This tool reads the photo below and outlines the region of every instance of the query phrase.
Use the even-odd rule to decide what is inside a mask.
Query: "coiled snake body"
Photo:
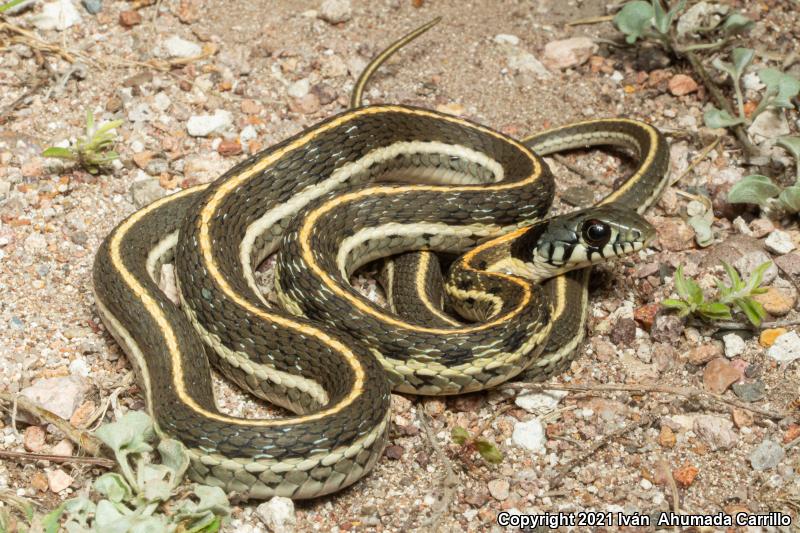
[[[449,115],[403,106],[367,106],[344,112],[243,161],[213,183],[187,189],[157,201],[128,217],[102,243],[94,265],[94,286],[99,314],[134,363],[158,430],[184,442],[192,458],[191,477],[246,497],[266,498],[276,494],[302,499],[336,491],[362,477],[378,459],[387,438],[390,390],[428,394],[452,394],[489,388],[527,370],[541,377],[564,365],[570,348],[582,334],[588,266],[609,257],[642,249],[653,236],[653,228],[630,208],[645,209],[663,188],[667,154],[662,136],[645,123],[621,119],[592,121],[545,132],[520,143],[488,128]],[[463,254],[453,265],[444,288],[464,319],[457,322],[423,301],[431,317],[377,308],[347,283],[352,271],[374,259],[413,250]],[[540,154],[601,144],[631,147],[641,164],[637,172],[600,207],[545,220],[552,200],[554,181]],[[243,419],[219,412],[214,402],[209,371],[212,364],[244,390],[293,411],[297,416],[263,420]],[[398,293],[412,285],[419,301],[432,298],[430,270],[416,265],[407,276],[393,274],[386,291]],[[277,251],[277,307],[267,302],[256,285],[253,270],[268,255]],[[164,263],[175,262],[182,307],[176,307],[161,293],[155,281]]]

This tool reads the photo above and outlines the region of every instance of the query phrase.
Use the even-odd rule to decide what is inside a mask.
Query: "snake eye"
[[[584,222],[581,230],[583,239],[590,245],[594,247],[601,247],[606,245],[610,240],[612,232],[609,225],[596,219],[591,219]]]

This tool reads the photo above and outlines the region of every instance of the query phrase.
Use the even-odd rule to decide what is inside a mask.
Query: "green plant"
[[[794,109],[791,99],[800,92],[800,80],[773,68],[765,68],[758,70],[757,75],[765,86],[765,91],[755,110],[748,116],[745,112],[743,92],[741,88],[741,78],[755,56],[755,50],[747,48],[735,48],[731,53],[732,62],[728,63],[718,58],[714,59],[712,63],[717,69],[725,73],[730,77],[734,90],[736,101],[737,116],[733,116],[726,110],[712,107],[704,113],[704,120],[707,126],[713,128],[723,128],[743,124],[749,125],[763,112],[770,108],[777,108]]]
[[[0,14],[5,12],[21,4],[27,0],[11,0],[1,5],[0,6]]]
[[[465,428],[456,425],[451,432],[451,437],[453,442],[461,446],[461,453],[468,454],[473,451],[477,451],[483,459],[490,463],[495,464],[502,462],[503,456],[495,444],[488,441],[482,438],[471,436]]]
[[[123,123],[120,119],[108,122],[96,127],[92,110],[87,110],[86,117],[86,136],[78,138],[73,146],[67,148],[51,146],[42,152],[42,156],[47,157],[63,159],[76,162],[90,173],[94,174],[113,160],[118,159],[119,155],[112,149],[115,138],[115,134],[111,132]]]
[[[708,320],[723,320],[732,318],[732,307],[738,308],[754,326],[759,327],[766,314],[763,307],[758,301],[754,300],[752,296],[766,292],[766,288],[760,287],[765,271],[771,266],[772,262],[768,261],[757,267],[747,281],[742,280],[735,268],[723,261],[723,265],[730,282],[730,286],[715,277],[714,281],[718,292],[716,300],[707,301],[700,286],[694,281],[685,277],[681,265],[677,270],[674,278],[676,291],[680,299],[667,299],[662,301],[662,305],[667,308],[677,310],[679,316],[695,315]]]
[[[626,42],[633,44],[639,39],[643,39],[653,41],[676,53],[684,53],[696,50],[719,48],[729,43],[738,34],[750,28],[754,22],[738,12],[731,13],[723,20],[705,27],[692,27],[680,34],[675,31],[674,24],[678,19],[678,15],[686,6],[686,0],[679,0],[671,9],[665,10],[660,0],[626,2],[621,10],[614,16],[613,23],[626,37]],[[717,40],[709,42],[702,40],[709,35]],[[690,41],[690,36],[695,37]]]
[[[776,184],[768,177],[760,174],[748,175],[738,182],[730,189],[727,199],[729,203],[744,203],[755,204],[768,214],[773,213],[779,216],[788,213],[795,214],[800,212],[800,137],[794,136],[785,136],[777,139],[776,144],[787,150],[795,160],[795,169],[794,184],[783,188]]]
[[[155,438],[154,426],[149,416],[141,412],[130,412],[114,423],[106,424],[97,429],[96,435],[113,451],[122,473],[107,473],[94,480],[93,489],[101,497],[96,502],[85,496],[70,499],[45,516],[43,523],[52,524],[57,528],[59,520],[64,519],[63,529],[69,533],[89,532],[136,533],[162,532],[211,533],[218,531],[223,521],[230,514],[230,506],[226,495],[220,488],[203,485],[193,485],[187,488],[179,486],[189,465],[189,458],[183,445],[179,441],[163,438],[154,449],[152,443]],[[155,450],[160,458],[160,464],[152,462]]]

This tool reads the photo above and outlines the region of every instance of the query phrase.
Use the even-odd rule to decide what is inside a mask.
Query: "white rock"
[[[350,0],[324,0],[321,5],[318,15],[321,19],[332,24],[342,23],[348,21],[352,18],[352,8]]]
[[[650,490],[653,486],[652,482],[648,480],[643,478],[640,482],[640,486],[645,490]]]
[[[41,252],[45,250],[47,246],[47,242],[45,237],[40,233],[31,233],[25,240],[23,244],[24,249],[29,253]]]
[[[791,331],[778,336],[767,352],[767,356],[779,362],[788,363],[800,358],[800,337],[795,331]]]
[[[742,83],[743,87],[747,90],[759,91],[765,87],[756,72],[750,72],[743,75],[742,79]]]
[[[765,247],[770,251],[777,254],[783,255],[788,253],[795,249],[795,246],[789,234],[780,230],[775,230],[769,234],[769,235],[765,240]]]
[[[204,137],[214,132],[221,132],[232,126],[232,116],[230,112],[223,110],[216,110],[213,115],[195,115],[189,118],[187,122],[187,130],[190,135],[196,137]]]
[[[44,30],[54,30],[62,31],[72,26],[81,21],[81,16],[71,0],[59,0],[44,5],[40,14],[33,17],[32,22],[37,29]]]
[[[758,115],[753,122],[748,128],[748,133],[752,136],[758,136],[762,139],[756,139],[760,142],[766,139],[775,139],[780,136],[790,134],[789,125],[782,111],[770,109]]]
[[[733,429],[733,422],[718,416],[708,415],[700,415],[695,420],[693,426],[693,431],[707,444],[714,450],[724,450],[733,448],[736,444],[738,439],[738,435]]]
[[[495,479],[490,481],[487,485],[489,492],[493,498],[499,501],[506,500],[509,496],[510,482],[504,479]]]
[[[517,422],[514,427],[512,439],[516,445],[534,453],[545,454],[545,445],[546,439],[543,425],[539,419],[533,419],[525,422]]]
[[[291,533],[295,530],[296,524],[296,519],[294,506],[291,499],[284,497],[275,496],[267,502],[260,504],[256,509],[256,513],[269,530],[275,533]]]
[[[86,361],[83,357],[79,357],[74,360],[70,362],[69,367],[70,374],[83,377],[88,377],[90,370],[90,368]]]
[[[239,137],[240,141],[244,142],[255,139],[258,137],[257,131],[253,125],[248,125],[241,130]]]
[[[46,475],[48,482],[49,488],[52,492],[57,493],[65,489],[71,485],[73,481],[73,478],[61,469],[57,469],[46,473]]]
[[[128,119],[132,122],[147,122],[153,119],[154,114],[150,107],[147,103],[141,102],[134,105],[128,112]]]
[[[287,91],[289,95],[295,98],[301,98],[305,96],[309,93],[310,89],[310,83],[308,79],[304,78],[293,83],[289,86]]]
[[[589,57],[598,51],[598,45],[587,37],[574,37],[572,38],[550,42],[545,45],[543,62],[552,68],[565,69],[571,67],[580,65],[588,61]]]
[[[171,99],[163,90],[155,95],[153,102],[156,109],[163,112],[167,110],[171,105]]]
[[[738,335],[731,333],[723,336],[724,349],[726,357],[731,358],[741,355],[745,349],[745,341]]]
[[[494,42],[501,44],[509,44],[515,46],[519,44],[520,40],[516,35],[508,34],[498,34],[493,37]]]
[[[552,410],[557,406],[561,399],[565,397],[568,393],[567,391],[559,391],[553,390],[535,394],[523,394],[515,398],[515,404],[520,407],[529,412],[540,412]]]
[[[746,221],[740,215],[733,220],[733,226],[737,231],[739,233],[743,235],[752,236],[753,234],[752,230],[748,226]]]
[[[162,43],[169,57],[187,58],[197,56],[201,54],[202,50],[201,46],[193,42],[181,38],[176,35],[174,35],[167,39]]]
[[[536,57],[529,53],[521,50],[516,50],[508,53],[508,64],[511,69],[523,73],[529,73],[541,78],[549,78],[551,75],[547,69]]]
[[[72,375],[72,376],[39,379],[32,385],[22,390],[21,394],[40,406],[67,420],[71,417],[75,410],[82,404],[89,389],[88,383],[81,377]]]

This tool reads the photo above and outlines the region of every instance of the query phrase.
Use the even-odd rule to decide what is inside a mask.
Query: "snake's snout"
[[[605,205],[590,208],[550,219],[537,228],[538,239],[532,260],[537,276],[548,277],[570,270],[598,263],[608,259],[628,255],[643,249],[653,241],[656,235],[655,227],[634,211],[617,205]]]

